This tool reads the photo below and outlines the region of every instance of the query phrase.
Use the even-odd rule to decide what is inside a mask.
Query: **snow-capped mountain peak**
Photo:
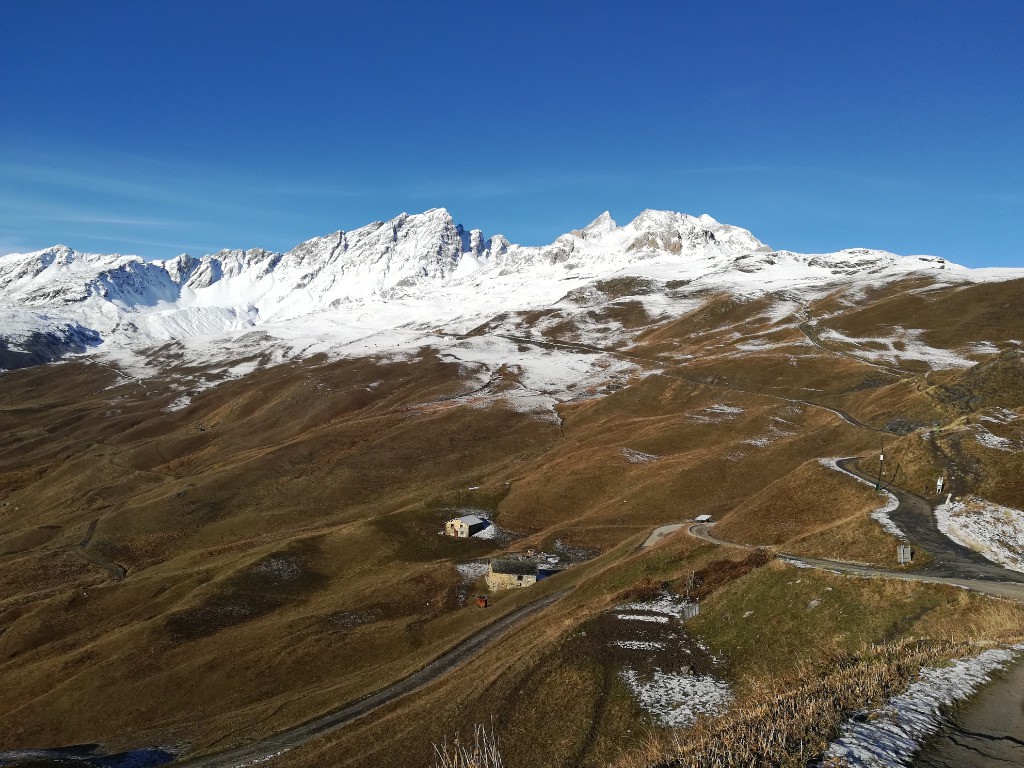
[[[618,228],[609,211],[605,211],[584,228],[574,233],[584,239],[598,237],[603,234],[611,232]]]
[[[327,313],[371,311],[371,307],[430,301],[432,296],[449,295],[430,312],[456,315],[479,302],[478,312],[501,312],[509,302],[530,306],[544,300],[541,284],[564,294],[567,281],[577,284],[622,272],[655,269],[659,275],[701,280],[701,285],[745,286],[745,290],[836,280],[893,278],[915,270],[951,269],[965,275],[966,270],[931,257],[905,257],[861,248],[822,256],[775,252],[747,230],[721,223],[706,214],[697,217],[670,211],[645,210],[621,227],[606,211],[583,229],[571,231],[545,246],[523,246],[457,224],[447,210],[439,208],[312,238],[281,254],[260,249],[224,250],[198,258],[185,254],[166,260],[148,262],[137,256],[85,254],[60,244],[37,252],[0,256],[0,312],[22,340],[34,328],[52,335],[73,334],[77,347],[94,338],[147,342],[219,334]],[[496,290],[501,300],[485,297]]]

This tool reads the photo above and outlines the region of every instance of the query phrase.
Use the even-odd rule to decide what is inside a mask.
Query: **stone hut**
[[[449,536],[460,538],[467,538],[488,527],[490,523],[486,518],[474,515],[469,515],[449,520],[445,523],[445,534]]]
[[[528,560],[502,559],[491,560],[485,579],[489,589],[493,591],[530,586],[536,582],[538,577],[538,567],[536,563]]]

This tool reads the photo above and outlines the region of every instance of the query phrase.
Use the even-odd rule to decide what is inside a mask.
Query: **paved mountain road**
[[[925,574],[947,578],[1002,582],[1013,582],[1024,585],[1024,573],[1007,569],[989,560],[980,554],[953,541],[939,530],[934,513],[934,504],[925,498],[895,486],[888,486],[885,490],[895,496],[899,504],[897,510],[887,513],[913,544],[926,551],[932,556],[933,562],[917,571]],[[856,469],[853,465],[855,456],[837,461],[840,468],[871,483],[876,482],[874,478]]]
[[[645,549],[653,546],[659,543],[667,536],[685,526],[685,523],[678,523],[661,526],[655,529],[646,540],[642,543],[638,549]]]
[[[896,571],[875,566],[794,555],[778,551],[777,556],[781,559],[794,565],[844,574],[866,577],[880,577],[915,582],[945,584],[995,596],[1024,601],[1024,582],[1016,581],[1007,582],[980,578],[976,579],[936,575],[925,571]],[[692,524],[688,529],[688,534],[717,545],[748,550],[757,549],[755,546],[722,540],[709,533],[715,523]]]

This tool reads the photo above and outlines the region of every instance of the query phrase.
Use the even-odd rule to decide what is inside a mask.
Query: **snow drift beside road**
[[[1024,647],[1023,643],[1008,649],[991,649],[971,658],[956,660],[946,667],[926,668],[904,694],[891,698],[885,706],[848,721],[842,726],[839,738],[831,744],[825,754],[825,759],[838,759],[851,768],[896,768],[907,765],[924,738],[937,731],[942,721],[941,709],[970,696],[998,670],[1004,668]]]
[[[935,511],[936,520],[940,530],[954,541],[979,553],[991,560],[1013,570],[1024,572],[1024,512],[1013,508],[1001,506],[975,496],[968,496],[939,505]]]

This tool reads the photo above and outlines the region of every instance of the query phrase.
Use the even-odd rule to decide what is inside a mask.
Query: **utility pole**
[[[879,434],[881,447],[879,458],[879,464],[878,477],[875,488],[876,492],[882,489],[884,469],[884,436]]]
[[[879,465],[878,476],[875,487],[876,492],[880,492],[885,490],[897,479],[900,466],[898,463],[892,477],[887,483],[884,479],[884,437],[880,435],[881,449],[879,456]]]
[[[881,487],[879,490],[884,491],[891,485],[896,481],[901,465],[897,464],[891,479],[883,485]]]

